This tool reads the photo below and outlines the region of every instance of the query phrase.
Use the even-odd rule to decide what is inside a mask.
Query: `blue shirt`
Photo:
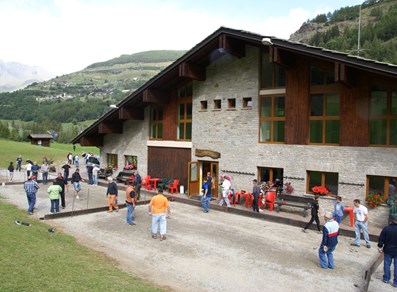
[[[212,194],[210,193],[208,193],[208,189],[209,189],[208,183],[204,183],[202,187],[203,191],[203,195],[204,194],[206,193],[206,198],[211,198]],[[207,190],[207,193],[206,192]]]
[[[341,202],[336,202],[334,206],[335,215],[340,216],[338,217],[342,217],[343,216],[344,208],[344,204]]]
[[[36,181],[32,180],[29,180],[24,183],[24,188],[27,194],[28,193],[36,193],[39,188],[39,186]]]

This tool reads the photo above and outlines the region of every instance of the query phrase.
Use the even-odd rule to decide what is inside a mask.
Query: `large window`
[[[191,84],[178,89],[178,113],[177,126],[178,124],[177,133],[177,140],[191,140],[192,134],[192,86]]]
[[[338,193],[338,173],[325,172],[311,171],[307,171],[307,193],[313,193],[312,188],[316,186],[322,186],[327,188],[330,192],[330,194],[337,195]]]
[[[281,168],[274,168],[260,167],[258,168],[259,176],[259,181],[262,182],[269,182],[267,181],[275,182],[276,179],[283,181],[283,169]]]
[[[391,191],[395,191],[396,182],[396,178],[394,177],[372,176],[367,176],[367,196],[371,193],[376,194],[380,194],[382,195],[385,202],[389,196]]]
[[[370,145],[397,145],[397,88],[389,88],[377,85],[373,85],[371,89],[370,106],[370,116],[369,120],[370,140]]]
[[[261,67],[261,80],[260,87],[264,89],[281,87],[285,87],[286,82],[286,78],[285,69],[280,66],[270,62],[269,57],[269,52],[267,48],[266,48],[262,50]]]
[[[310,111],[309,122],[310,138],[309,142],[313,144],[332,144],[336,145],[339,144],[340,130],[340,99],[337,86],[334,81],[333,71],[331,69],[315,66],[311,66],[310,71]]]
[[[151,109],[150,134],[150,138],[153,139],[162,139],[163,135],[163,108],[159,107],[155,107]]]
[[[260,142],[269,142],[280,143],[284,142],[285,118],[285,96],[262,96],[260,99]]]
[[[125,164],[124,166],[130,165],[128,166],[130,167],[137,168],[137,156],[128,155],[124,155]]]
[[[111,168],[118,168],[118,158],[117,154],[115,154],[107,153],[107,166]]]

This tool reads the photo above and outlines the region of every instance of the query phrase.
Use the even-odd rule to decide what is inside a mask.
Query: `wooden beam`
[[[348,74],[348,68],[345,64],[337,62],[336,61],[334,69],[335,79],[336,82],[340,82],[351,88],[355,87],[354,86],[353,77],[351,74]]]
[[[205,68],[206,67],[195,64],[191,64],[184,62],[179,65],[179,75],[180,77],[184,77],[195,80],[204,81],[206,77],[205,72]]]
[[[277,64],[287,69],[293,69],[296,67],[296,63],[295,59],[292,55],[291,53],[282,50],[278,48],[273,46],[269,46],[269,54],[270,62]]]
[[[219,39],[219,48],[224,49],[230,54],[237,57],[237,58],[241,58],[245,56],[245,45],[242,41],[229,37],[225,35],[221,35]]]
[[[151,89],[145,89],[143,93],[143,102],[151,103],[166,104],[169,102],[170,97],[168,92],[159,90]]]
[[[98,131],[99,134],[113,134],[111,133],[118,134],[122,134],[123,132],[122,122],[115,123],[103,122],[99,124]]]
[[[122,120],[144,120],[144,109],[138,108],[140,109],[128,108],[123,108],[123,107],[119,109],[119,119]]]
[[[98,135],[94,136],[88,136],[82,137],[79,141],[80,145],[83,146],[102,146],[104,145],[103,136],[101,135]]]

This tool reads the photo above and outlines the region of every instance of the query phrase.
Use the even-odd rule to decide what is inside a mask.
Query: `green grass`
[[[27,217],[26,212],[19,210],[14,206],[6,204],[0,199],[0,228],[1,232],[0,241],[0,291],[161,291],[160,289],[138,278],[121,271],[113,260],[100,253],[91,250],[76,243],[74,237],[58,232],[52,233],[48,232],[49,225]],[[14,224],[15,220],[31,223],[30,227]]]
[[[45,147],[33,145],[29,142],[17,142],[8,140],[0,139],[0,168],[7,168],[10,162],[16,163],[16,158],[21,154],[23,159],[23,164],[26,164],[26,160],[29,159],[33,161],[37,161],[38,164],[41,165],[43,156],[47,156],[47,158],[53,159],[55,165],[63,165],[66,161],[66,157],[69,152],[72,152],[73,154],[77,154],[81,157],[82,151],[87,153],[92,152],[97,155],[99,154],[99,149],[96,147],[83,147],[76,143],[76,153],[73,153],[73,149],[71,144],[61,144],[52,142],[50,147]]]

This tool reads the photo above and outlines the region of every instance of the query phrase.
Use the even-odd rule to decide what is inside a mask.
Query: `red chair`
[[[141,185],[144,186],[145,186],[146,190],[151,190],[152,188],[152,186],[150,184],[151,175],[150,177],[149,175],[145,177],[142,181]]]
[[[230,203],[234,206],[236,205],[237,204],[235,203],[240,204],[240,198],[243,194],[242,195],[242,191],[240,193],[239,191],[235,192],[235,194],[234,201]]]
[[[245,204],[246,208],[250,208],[252,207],[253,199],[253,195],[250,193],[249,192],[245,192],[244,194],[245,200]]]
[[[171,192],[173,194],[175,190],[176,194],[178,191],[179,180],[175,179],[177,180],[175,180],[171,183],[168,186],[168,192]]]
[[[272,211],[273,210],[276,197],[276,192],[268,192],[265,197],[265,206],[263,207],[266,207],[266,205],[269,205],[269,211]]]
[[[229,192],[228,197],[230,204],[233,204],[235,207],[235,200],[236,202],[235,197],[232,203],[233,193],[230,191]]]
[[[349,206],[347,206],[344,208],[344,212],[349,213],[350,221],[350,226],[353,227],[354,223],[354,214],[353,212],[354,208]]]

